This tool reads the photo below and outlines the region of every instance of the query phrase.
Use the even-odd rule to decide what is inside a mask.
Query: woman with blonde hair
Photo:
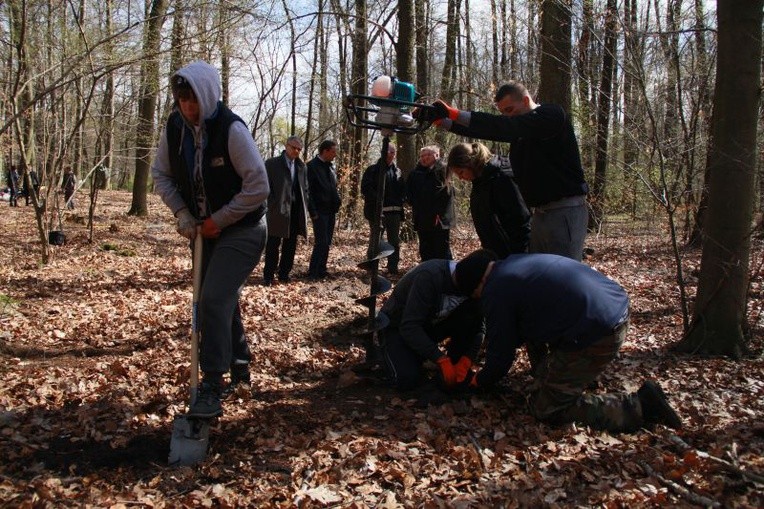
[[[527,252],[530,234],[530,213],[516,185],[510,163],[508,158],[494,156],[486,146],[481,143],[460,143],[452,148],[448,156],[448,172],[463,180],[471,182],[470,205],[472,219],[482,247],[494,251],[501,259],[511,254]]]

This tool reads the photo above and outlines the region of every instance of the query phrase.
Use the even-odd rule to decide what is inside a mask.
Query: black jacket
[[[523,253],[527,251],[530,233],[530,213],[513,178],[511,166],[506,158],[495,158],[485,165],[480,176],[472,181],[472,188],[470,196],[470,207],[474,225],[482,246],[495,252],[501,260],[510,254]]]
[[[403,205],[405,198],[405,184],[401,172],[394,163],[386,168],[385,177],[385,184],[383,204],[383,208],[389,211],[393,209],[399,209],[400,214],[403,215]],[[371,221],[375,214],[380,162],[367,167],[363,174],[361,182],[361,192],[364,199],[364,217]],[[384,162],[381,162],[382,167],[386,166]]]
[[[453,123],[450,131],[468,137],[511,143],[510,152],[510,159],[517,184],[528,207],[536,207],[568,197],[588,194],[588,187],[584,179],[579,149],[571,121],[560,105],[542,104],[528,113],[512,117],[479,112],[471,112],[469,128]]]
[[[308,185],[310,200],[308,206],[311,217],[315,217],[318,213],[327,214],[335,214],[339,211],[341,203],[341,199],[338,192],[336,172],[332,163],[323,161],[317,156],[307,163],[308,175]]]
[[[455,192],[453,187],[445,185],[446,169],[438,160],[432,168],[426,168],[418,164],[410,174],[406,183],[407,194],[408,200],[412,207],[414,228],[418,231],[428,231],[442,229],[449,229],[455,225],[454,196]]]
[[[459,293],[451,275],[450,262],[446,260],[433,259],[418,264],[404,275],[395,286],[392,293],[380,310],[390,318],[389,328],[398,328],[407,346],[422,358],[437,361],[442,355],[437,343],[431,338],[432,327],[442,316],[452,298],[458,297]],[[481,313],[475,315],[475,334],[471,339],[471,344],[466,355],[472,359],[476,359],[485,331],[485,327]]]

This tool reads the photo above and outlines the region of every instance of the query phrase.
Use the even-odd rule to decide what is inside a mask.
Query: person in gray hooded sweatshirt
[[[250,356],[240,314],[239,299],[241,288],[258,263],[266,241],[265,204],[270,191],[264,162],[245,123],[221,102],[220,78],[215,68],[203,61],[196,61],[177,71],[170,79],[175,106],[162,133],[152,171],[156,191],[177,219],[177,232],[191,241],[195,238],[198,225],[204,238],[203,277],[199,306],[199,319],[201,335],[200,364],[203,375],[196,400],[188,415],[194,417],[211,418],[222,414],[223,375],[231,369],[232,382],[248,381]]]

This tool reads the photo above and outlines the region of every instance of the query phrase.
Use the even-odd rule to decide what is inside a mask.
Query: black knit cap
[[[498,257],[493,251],[486,249],[478,249],[468,255],[456,264],[454,275],[457,289],[464,295],[471,295],[480,283],[490,262],[495,261]]]

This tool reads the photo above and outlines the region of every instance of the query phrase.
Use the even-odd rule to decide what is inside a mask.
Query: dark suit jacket
[[[339,211],[341,204],[341,199],[337,187],[337,177],[336,172],[332,163],[323,161],[317,156],[307,163],[310,198],[309,210],[312,217],[318,214],[335,214]]]
[[[293,193],[293,183],[284,151],[281,155],[268,159],[265,163],[270,189],[267,208],[267,214],[268,236],[287,238],[295,234],[307,237],[307,207],[309,196],[306,164],[298,158],[294,161],[295,171],[300,193]],[[297,232],[290,232],[291,218],[294,200],[298,201],[296,210],[299,215]]]

